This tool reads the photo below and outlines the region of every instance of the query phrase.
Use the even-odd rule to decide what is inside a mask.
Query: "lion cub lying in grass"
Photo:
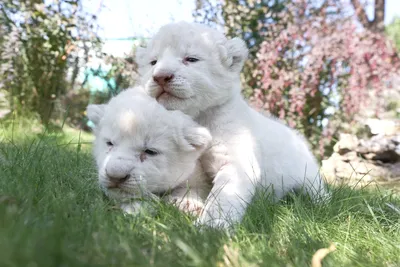
[[[166,197],[167,201],[174,203],[183,211],[197,215],[202,211],[203,201],[207,195],[207,179],[202,170],[198,159],[211,141],[211,136],[208,130],[194,122],[190,117],[179,111],[168,111],[152,98],[141,92],[141,88],[137,87],[122,92],[110,100],[108,104],[100,105],[88,105],[87,110],[88,117],[95,125],[94,133],[95,137],[93,154],[96,160],[98,171],[98,180],[101,187],[110,198],[120,200],[122,209],[131,213],[137,211],[140,205],[132,200],[144,197],[152,197],[170,192]]]

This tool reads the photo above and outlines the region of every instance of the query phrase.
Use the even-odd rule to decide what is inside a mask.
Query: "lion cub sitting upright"
[[[211,140],[211,135],[207,129],[198,125],[188,116],[178,111],[168,111],[153,99],[142,92],[140,86],[122,92],[110,100],[108,104],[100,105],[89,105],[87,109],[88,118],[95,124],[95,139],[93,153],[97,163],[99,183],[101,187],[110,198],[121,200],[122,202],[139,197],[165,193],[171,191],[167,199],[173,202],[182,210],[196,214],[202,210],[202,201],[207,195],[207,180],[197,160],[208,146]],[[127,210],[132,209],[124,203],[122,207]]]
[[[168,110],[180,110],[189,115],[198,123],[210,130],[213,139],[211,147],[201,157],[202,166],[213,180],[213,187],[209,195],[199,222],[208,225],[226,227],[241,220],[258,186],[272,188],[278,199],[292,190],[304,187],[305,191],[315,198],[325,194],[324,183],[319,174],[319,166],[303,137],[276,119],[262,115],[248,105],[241,94],[240,72],[247,57],[248,51],[243,40],[236,38],[228,39],[224,34],[204,25],[194,23],[180,22],[165,25],[159,30],[145,48],[138,48],[136,53],[141,85],[145,88],[146,93],[154,98]]]

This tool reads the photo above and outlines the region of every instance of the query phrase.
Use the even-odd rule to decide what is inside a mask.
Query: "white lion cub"
[[[152,98],[141,92],[141,88],[137,87],[122,92],[110,100],[108,104],[100,105],[89,105],[87,109],[88,118],[96,125],[95,130],[94,155],[97,163],[99,184],[109,197],[120,200],[123,202],[130,199],[155,194],[161,194],[171,190],[171,194],[167,196],[168,200],[174,202],[178,207],[187,212],[197,214],[202,210],[202,203],[207,193],[207,179],[197,159],[208,146],[211,140],[211,136],[208,130],[194,122],[189,116],[177,111],[168,111]],[[130,211],[137,203],[132,202],[133,207],[122,203],[123,210]]]
[[[140,82],[144,87],[146,92],[169,110],[180,110],[189,115],[197,122],[209,129],[213,138],[211,148],[202,155],[201,159],[203,168],[213,179],[213,187],[199,222],[214,226],[227,226],[242,219],[247,205],[251,201],[257,186],[272,187],[278,199],[291,190],[302,187],[314,197],[324,190],[324,184],[319,175],[319,167],[306,142],[300,135],[280,122],[276,119],[263,116],[248,106],[241,94],[240,73],[248,53],[245,42],[238,38],[228,39],[221,33],[204,25],[184,22],[168,24],[162,27],[145,48],[137,49],[137,62],[139,66]]]

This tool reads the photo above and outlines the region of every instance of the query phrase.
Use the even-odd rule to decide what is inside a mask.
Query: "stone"
[[[334,151],[340,154],[341,155],[343,155],[353,150],[357,147],[359,143],[358,138],[350,134],[340,134],[340,140],[334,147]]]
[[[371,127],[371,131],[374,135],[369,138],[361,139],[354,135],[350,134],[341,134],[339,140],[334,147],[334,153],[326,160],[322,161],[321,173],[328,183],[337,184],[359,185],[360,186],[372,183],[378,183],[396,181],[400,181],[400,130],[397,123],[381,122],[372,119]]]
[[[400,156],[400,145],[397,145],[395,150],[396,154]]]
[[[387,120],[383,120],[372,118],[368,118],[370,119],[367,119],[365,124],[369,127],[371,134],[376,135],[391,135],[395,134],[399,132],[400,126],[395,121],[386,119]]]

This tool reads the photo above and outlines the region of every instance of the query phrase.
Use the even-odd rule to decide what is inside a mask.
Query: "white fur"
[[[206,178],[198,160],[203,151],[207,148],[211,140],[211,136],[208,130],[194,122],[190,117],[179,111],[168,111],[153,99],[142,92],[140,86],[122,92],[104,105],[89,105],[87,109],[88,118],[96,124],[95,131],[94,153],[98,169],[99,183],[109,197],[123,201],[144,196],[153,196],[152,193],[159,194],[172,190],[172,194],[166,198],[175,203],[185,211],[198,213],[198,205],[201,205],[201,195],[206,189]],[[109,177],[124,177],[130,175],[129,179],[116,188],[108,188],[116,185]],[[137,209],[137,203],[133,203],[130,207],[123,203],[122,208],[129,213]],[[157,155],[146,154],[146,149],[157,151]],[[191,202],[189,206],[181,206],[181,203]],[[112,142],[112,146],[106,144]]]
[[[257,186],[272,187],[278,199],[291,190],[303,186],[313,197],[325,189],[319,174],[319,167],[304,138],[274,118],[265,117],[249,107],[241,95],[240,73],[247,55],[247,49],[243,41],[237,38],[229,39],[215,30],[203,25],[183,22],[164,25],[146,47],[138,50],[137,59],[141,81],[147,93],[168,109],[181,110],[192,117],[196,121],[210,130],[213,138],[212,146],[201,158],[204,169],[213,179],[213,187],[199,222],[214,226],[228,226],[230,222],[237,222],[241,219],[249,202],[251,201]],[[173,74],[174,78],[162,88],[155,83],[152,77],[160,74],[169,75]],[[187,56],[200,59],[196,62],[187,62]],[[154,60],[158,60],[154,66],[149,63]],[[158,96],[164,91],[169,93]]]

